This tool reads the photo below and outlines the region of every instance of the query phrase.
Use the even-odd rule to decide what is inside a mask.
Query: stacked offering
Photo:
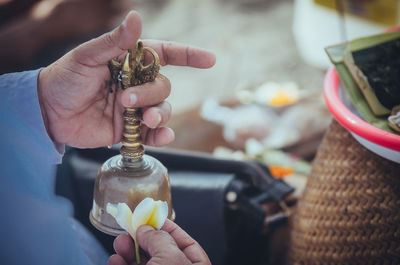
[[[400,134],[400,32],[382,34],[354,40],[350,42],[333,46],[326,48],[326,52],[334,64],[342,82],[354,106],[364,120],[374,126],[389,132]]]
[[[334,69],[327,72],[324,89],[326,102],[335,119],[327,131],[315,157],[303,196],[299,199],[293,221],[289,254],[292,264],[400,264],[400,235],[399,231],[400,215],[400,177],[398,110],[400,103],[399,69],[400,63],[400,33],[390,33],[357,40],[351,42],[330,47],[326,49],[340,77],[340,81]],[[372,150],[364,147],[365,142],[372,139],[376,135],[386,148],[382,154],[374,150],[383,147],[374,142]],[[347,92],[351,102],[343,103]],[[340,85],[346,89],[341,91]]]

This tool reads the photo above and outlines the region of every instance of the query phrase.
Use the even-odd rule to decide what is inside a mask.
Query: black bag
[[[147,148],[146,153],[160,160],[168,169],[172,192],[172,202],[176,215],[175,222],[200,243],[207,253],[214,265],[225,264],[277,264],[281,262],[277,256],[271,243],[271,238],[279,225],[287,224],[287,214],[282,203],[284,198],[294,190],[281,180],[276,179],[271,176],[267,167],[252,161],[237,161],[217,159],[208,154],[162,149]],[[109,252],[113,253],[112,244],[114,238],[98,231],[90,224],[88,216],[92,206],[94,181],[98,170],[102,163],[112,156],[120,152],[116,149],[74,149],[70,148],[67,152],[57,172],[57,193],[70,199],[75,207],[75,217],[91,231]]]

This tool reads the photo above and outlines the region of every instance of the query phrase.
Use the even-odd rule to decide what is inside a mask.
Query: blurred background
[[[169,100],[173,107],[173,116],[169,124],[176,132],[176,141],[169,147],[212,152],[219,146],[244,151],[247,139],[254,138],[268,148],[282,148],[310,160],[330,119],[322,98],[322,89],[324,74],[330,63],[322,48],[352,38],[380,32],[387,27],[397,23],[398,11],[398,0],[371,1],[367,0],[331,1],[305,0],[202,0],[113,0],[0,0],[0,73],[26,70],[46,66],[77,45],[117,26],[131,9],[140,11],[143,21],[143,38],[168,40],[182,42],[210,49],[217,55],[217,63],[212,69],[204,70],[167,66],[161,70],[172,82],[172,92]]]
[[[222,135],[223,125],[220,121],[206,122],[200,115],[201,106],[205,100],[212,98],[223,104],[227,103],[236,106],[238,102],[237,91],[256,88],[266,82],[286,83],[291,82],[299,89],[309,92],[319,99],[325,70],[304,63],[297,50],[292,29],[294,18],[294,1],[256,0],[207,0],[201,1],[189,0],[185,1],[173,0],[31,0],[2,0],[0,7],[0,73],[26,70],[46,66],[77,45],[117,26],[131,9],[140,11],[143,21],[142,38],[160,39],[182,42],[210,49],[217,55],[217,63],[212,69],[202,70],[169,66],[163,68],[161,72],[171,79],[172,91],[169,101],[173,107],[173,116],[169,125],[176,130],[176,140],[172,147],[212,152],[217,145],[230,146]],[[206,118],[210,118],[219,109],[210,109]],[[233,147],[243,147],[243,143],[236,145],[231,138]],[[258,139],[266,136],[264,132],[259,133]],[[277,123],[271,118],[267,118],[270,124]],[[244,116],[254,113],[250,110]],[[265,129],[264,124],[259,130]]]

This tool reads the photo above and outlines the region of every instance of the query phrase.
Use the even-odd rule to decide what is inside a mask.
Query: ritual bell
[[[106,208],[107,204],[126,203],[133,212],[136,207],[144,198],[148,197],[158,200],[166,201],[168,205],[168,218],[174,220],[174,213],[172,208],[171,199],[170,184],[166,168],[155,158],[144,154],[144,150],[140,133],[141,119],[141,109],[137,108],[126,108],[123,114],[124,126],[120,154],[112,157],[105,162],[98,171],[95,182],[93,204],[90,214],[90,221],[96,228],[105,233],[112,235],[118,235],[126,232],[117,223],[113,217],[107,213]],[[112,82],[116,87],[124,89],[148,82],[154,81],[160,69],[159,58],[157,54],[153,49],[143,46],[143,42],[139,41],[128,52],[123,63],[121,63],[114,59],[110,61],[109,66]],[[149,64],[145,66],[145,52],[152,55],[153,61]]]

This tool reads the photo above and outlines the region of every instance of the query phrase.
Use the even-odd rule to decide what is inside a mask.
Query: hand
[[[170,83],[167,78],[159,74],[154,82],[148,83],[111,93],[106,82],[111,78],[107,65],[109,60],[122,57],[130,47],[136,43],[141,33],[141,21],[138,13],[132,11],[127,16],[122,24],[114,30],[79,46],[40,72],[38,82],[38,95],[42,113],[48,133],[54,142],[82,148],[89,148],[110,145],[117,143],[121,140],[123,125],[122,115],[125,107],[143,107],[143,114],[142,139],[145,144],[157,146],[164,145],[172,141],[174,137],[173,130],[161,126],[168,120],[171,109],[170,105],[164,101],[170,93]],[[207,51],[175,43],[154,41],[143,41],[144,45],[152,48],[158,53],[162,66],[167,64],[202,68],[210,68],[215,62],[215,56]]]
[[[139,245],[145,251],[147,255],[141,255],[142,264],[153,265],[171,265],[198,264],[211,265],[209,258],[201,246],[176,224],[167,219],[161,230],[156,230],[150,226],[143,226],[138,229],[136,234]],[[119,235],[114,242],[114,248],[117,254],[112,255],[109,259],[108,264],[111,265],[134,265],[136,262],[134,247],[134,243],[132,239],[129,235]]]

